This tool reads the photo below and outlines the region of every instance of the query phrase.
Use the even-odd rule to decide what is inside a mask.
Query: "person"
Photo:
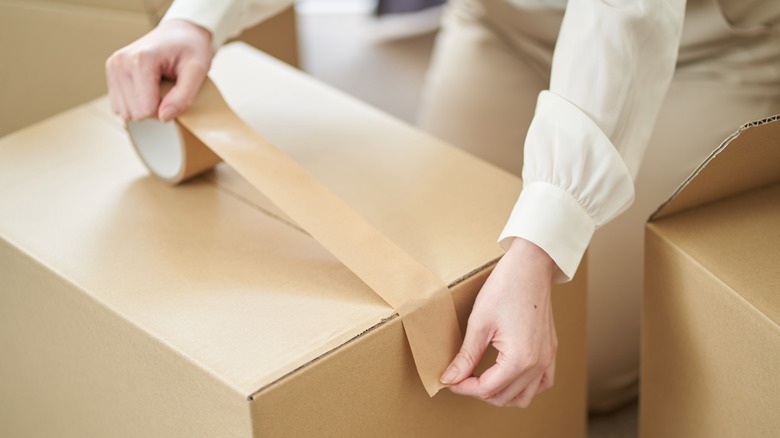
[[[780,112],[780,2],[768,0],[687,0],[684,18],[678,14],[683,2],[663,1],[571,1],[479,0],[452,0],[438,38],[425,90],[419,123],[424,129],[510,171],[523,173],[524,197],[532,187],[546,182],[562,188],[602,217],[589,246],[587,267],[589,408],[595,412],[607,412],[636,397],[639,377],[640,311],[642,292],[644,222],[718,145],[742,124]],[[554,119],[550,106],[535,96],[551,91],[577,106],[606,134],[635,181],[634,203],[605,225],[621,195],[593,187],[593,170],[575,149],[589,147],[601,137],[581,125],[592,125],[558,109]],[[561,237],[576,225],[576,208],[559,213],[559,229],[550,218],[539,221],[553,241],[545,247],[553,255],[566,240]],[[654,28],[665,23],[682,28],[681,36],[642,35],[648,22]],[[539,203],[520,201],[513,214],[537,215],[548,208]],[[667,76],[655,73],[678,57],[665,97]],[[589,164],[612,162],[592,154]],[[633,44],[630,38],[646,38]]]
[[[495,405],[526,407],[536,395],[553,386],[557,341],[551,305],[551,284],[572,279],[590,243],[589,280],[590,407],[607,411],[635,397],[638,365],[638,320],[641,285],[642,224],[649,214],[716,145],[740,123],[768,115],[780,109],[780,41],[774,24],[780,16],[776,2],[768,0],[688,0],[582,0],[451,0],[436,42],[420,114],[421,128],[523,177],[524,188],[499,239],[506,252],[479,293],[470,316],[462,348],[441,378],[456,393],[471,396]],[[286,8],[291,0],[176,0],[158,27],[112,55],[105,63],[111,109],[125,119],[157,118],[167,122],[188,109],[206,75],[215,52],[228,37]],[[488,344],[500,351],[495,364],[479,376],[472,375]],[[158,82],[164,77],[177,79],[174,87],[161,99]]]

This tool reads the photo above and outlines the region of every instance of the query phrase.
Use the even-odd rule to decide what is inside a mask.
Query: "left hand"
[[[113,111],[126,120],[142,120],[148,118],[157,118],[162,121],[167,122],[178,116],[186,110],[194,100],[200,87],[207,75],[214,54],[212,46],[212,33],[206,29],[184,20],[171,20],[162,23],[142,37],[111,55],[106,62],[106,74],[110,103]],[[163,77],[170,79],[175,79],[176,83],[163,98],[160,94],[160,82]]]
[[[450,390],[454,393],[471,396],[497,406],[528,407],[534,396],[553,386],[557,337],[552,314],[551,295],[552,276],[555,264],[546,252],[534,244],[521,238],[515,238],[504,256],[499,262],[479,293],[470,316],[463,345],[461,349],[441,378],[443,383],[451,385]],[[479,377],[472,374],[490,343],[498,350],[497,362]]]

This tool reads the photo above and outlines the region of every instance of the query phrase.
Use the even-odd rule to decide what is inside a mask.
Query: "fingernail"
[[[445,371],[440,380],[444,384],[450,384],[454,382],[458,375],[458,370],[452,363]]]
[[[165,108],[160,111],[160,120],[164,122],[167,122],[174,118],[173,117],[175,112],[174,108],[169,106]]]

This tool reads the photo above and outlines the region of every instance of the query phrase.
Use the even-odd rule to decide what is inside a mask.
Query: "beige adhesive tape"
[[[428,393],[431,397],[442,388],[439,378],[460,347],[461,336],[454,305],[448,289],[441,279],[415,260],[366,221],[339,198],[315,180],[305,169],[247,125],[230,109],[213,83],[207,79],[194,103],[176,122],[165,124],[155,120],[128,122],[128,130],[139,154],[152,173],[174,184],[206,171],[222,160],[232,167],[338,259],[400,314],[418,372]]]

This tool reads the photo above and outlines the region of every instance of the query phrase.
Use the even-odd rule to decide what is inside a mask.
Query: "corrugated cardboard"
[[[150,177],[133,152],[121,123],[109,115],[106,99],[99,99],[0,140],[0,342],[4,357],[0,364],[0,436],[256,436],[581,437],[585,434],[585,301],[583,277],[555,290],[553,300],[560,343],[555,387],[537,398],[528,410],[502,409],[444,391],[430,399],[419,380],[399,319],[386,303],[225,166],[177,188]],[[401,123],[241,44],[228,46],[216,58],[212,76],[237,113],[286,152],[393,241],[444,280],[452,292],[462,327],[478,290],[501,253],[494,241],[519,192],[520,180]]]
[[[640,420],[641,437],[776,437],[780,431],[780,285],[780,125],[780,115],[746,125],[725,141],[668,202],[655,213],[647,227],[646,242],[646,285],[643,314]]]
[[[0,71],[0,94],[2,101],[0,108],[0,137],[30,124],[106,93],[104,64],[107,58],[117,49],[131,42],[150,30],[167,8],[170,0],[123,0],[119,1],[97,0],[0,0]],[[293,65],[297,65],[297,42],[294,11],[289,10],[245,32],[240,38]]]

